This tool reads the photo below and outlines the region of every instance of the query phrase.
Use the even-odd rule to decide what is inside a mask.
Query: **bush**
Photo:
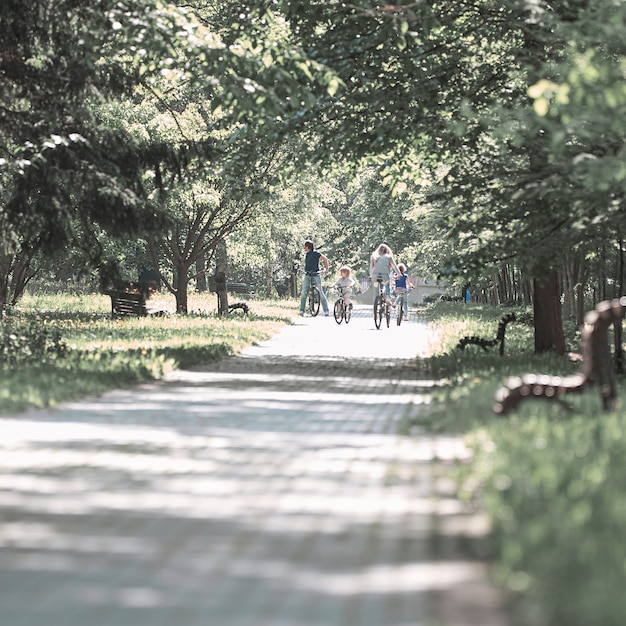
[[[67,348],[61,337],[60,329],[47,325],[45,321],[38,318],[23,320],[13,317],[0,325],[0,367],[13,367],[26,364],[48,362],[54,359],[66,357]]]
[[[626,542],[623,531],[626,521],[626,491],[623,485],[626,468],[626,416],[623,407],[604,413],[598,386],[567,396],[563,403],[541,399],[529,399],[504,418],[493,413],[494,393],[507,378],[531,372],[568,376],[581,365],[553,354],[535,355],[530,312],[514,308],[517,320],[508,327],[505,356],[475,347],[461,351],[455,348],[460,337],[467,334],[493,336],[499,317],[508,309],[472,304],[462,307],[444,301],[424,308],[423,316],[438,339],[439,351],[421,363],[422,370],[439,383],[433,390],[431,403],[405,425],[409,433],[414,426],[439,431],[462,433],[474,456],[458,468],[459,494],[469,504],[487,513],[491,527],[490,542],[494,580],[506,591],[512,607],[510,623],[518,625],[619,626],[626,611],[626,597],[623,592],[626,557]],[[579,348],[579,333],[573,324],[565,324],[565,334],[572,347]],[[623,376],[616,376],[618,398],[626,398],[626,382]]]
[[[215,297],[211,294],[190,294],[190,304],[194,312],[188,315],[147,316],[141,318],[111,319],[109,298],[101,294],[79,295],[67,292],[48,295],[39,292],[27,294],[8,320],[0,324],[0,413],[15,412],[32,407],[44,407],[144,381],[157,379],[177,367],[192,367],[239,351],[246,346],[269,337],[297,314],[297,303],[286,301],[279,303],[256,300],[249,314],[220,317],[215,314]]]

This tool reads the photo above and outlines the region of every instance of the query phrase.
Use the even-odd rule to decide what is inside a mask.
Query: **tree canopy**
[[[431,255],[430,267],[481,275],[512,261],[530,278],[540,278],[546,268],[559,269],[575,255],[588,259],[603,241],[621,242],[624,225],[624,80],[626,7],[611,0],[559,0],[551,3],[516,0],[446,0],[390,5],[369,0],[357,5],[332,0],[241,2],[204,0],[165,3],[154,0],[34,0],[29,4],[8,0],[0,8],[0,94],[1,252],[60,248],[73,239],[96,249],[99,231],[128,236],[171,229],[176,220],[166,204],[167,184],[205,169],[225,175],[254,170],[256,155],[293,141],[299,149],[278,173],[285,179],[317,163],[322,172],[353,167],[343,187],[371,183],[362,166],[376,167],[376,177],[404,196],[396,206],[408,248]],[[161,115],[152,115],[149,141],[126,124],[114,123],[110,111],[144,107],[147,102]],[[365,211],[359,226],[337,223],[334,246],[351,238],[376,239],[376,224]],[[342,215],[342,201],[334,201],[333,218]],[[193,127],[184,128],[185,120],[194,118]],[[247,184],[231,187],[239,194]]]

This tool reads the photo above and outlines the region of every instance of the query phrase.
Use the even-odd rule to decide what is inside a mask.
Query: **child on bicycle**
[[[395,279],[395,290],[396,298],[395,305],[397,305],[401,294],[403,294],[403,313],[404,321],[408,321],[408,290],[414,286],[409,281],[406,272],[406,266],[402,263],[398,264],[399,273]]]
[[[345,265],[340,268],[340,276],[331,287],[336,287],[341,289],[345,306],[352,309],[351,297],[353,290],[352,288],[355,283],[354,279],[351,276],[351,267]]]
[[[376,250],[372,254],[370,258],[370,277],[374,283],[378,280],[382,280],[385,287],[385,294],[387,302],[390,303],[390,271],[398,275],[400,272],[390,248],[385,244],[380,244]],[[377,293],[375,293],[374,300],[376,299]]]

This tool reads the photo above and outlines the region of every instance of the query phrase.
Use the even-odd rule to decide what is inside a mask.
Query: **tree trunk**
[[[576,296],[576,324],[579,329],[584,324],[585,311],[585,285],[587,281],[587,270],[584,258],[581,258],[577,264],[576,285],[575,284]]]
[[[289,292],[291,297],[297,297],[298,293],[297,274],[297,269],[292,269],[289,279]]]
[[[614,321],[614,347],[615,359],[617,370],[621,375],[624,371],[624,366],[623,333],[622,320]],[[616,266],[615,289],[614,297],[618,298],[624,295],[624,258],[623,241],[619,238],[618,243]]]
[[[218,301],[218,305],[217,309],[218,315],[228,315],[227,277],[226,277],[228,266],[227,257],[228,259],[226,241],[224,239],[217,244],[215,253],[216,265],[216,272],[214,276]]]
[[[605,246],[602,246],[600,251],[599,260],[598,285],[598,302],[604,301],[608,298],[607,293],[607,266],[606,250]]]
[[[504,271],[501,269],[496,276],[495,280],[497,299],[497,304],[500,305],[504,304],[506,301],[506,289],[504,275]]]
[[[535,353],[540,353],[552,351],[559,355],[565,355],[565,345],[561,313],[561,307],[558,272],[554,271],[544,280],[534,279],[533,284],[534,336],[535,340]]]
[[[175,267],[176,275],[176,288],[175,292],[176,304],[176,313],[188,314],[188,276],[187,267]]]
[[[273,295],[274,283],[273,265],[271,261],[267,263],[266,284],[266,294],[270,297]]]
[[[31,268],[31,264],[32,256],[22,252],[16,259],[13,267],[12,276],[10,287],[10,305],[15,306],[23,294],[29,281],[35,276],[35,272]]]
[[[206,269],[205,259],[205,255],[203,254],[196,262],[196,290],[201,293],[207,291],[207,281],[205,269]]]
[[[0,319],[4,319],[3,318],[7,309],[9,297],[9,285],[11,269],[11,263],[12,255],[11,255],[0,250]]]
[[[571,320],[575,318],[575,274],[576,270],[574,261],[567,262],[566,269],[562,272],[563,288],[563,308],[562,313],[564,319]]]
[[[0,320],[4,319],[6,313],[8,301],[8,288],[7,279],[4,277],[0,277]]]
[[[31,268],[31,262],[33,257],[33,253],[28,253],[23,250],[15,254],[10,252],[0,251],[0,315],[4,316],[8,308],[16,305],[18,301],[22,296],[29,281],[35,276],[35,272]]]
[[[496,306],[500,305],[499,290],[498,291],[499,283],[499,276],[495,274],[491,279],[490,302],[492,306]]]
[[[617,243],[618,243],[617,253],[616,268],[616,276],[615,280],[616,288],[616,292],[615,297],[619,297],[626,295],[624,292],[624,271],[625,267],[624,260],[624,241],[620,238]]]

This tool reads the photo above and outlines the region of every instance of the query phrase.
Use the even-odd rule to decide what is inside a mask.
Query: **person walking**
[[[385,287],[385,293],[388,303],[390,300],[390,273],[392,272],[398,275],[401,273],[394,259],[393,253],[387,244],[381,243],[373,253],[370,258],[370,277],[373,281],[382,280]],[[374,294],[374,302],[376,298],[377,293]]]
[[[320,294],[320,299],[325,316],[329,316],[329,306],[322,287],[320,268],[320,261],[326,274],[329,270],[329,261],[326,256],[315,249],[314,243],[310,240],[304,241],[305,259],[305,263],[303,284],[301,293],[300,312],[300,316],[304,315],[307,300],[312,282],[316,285]]]

